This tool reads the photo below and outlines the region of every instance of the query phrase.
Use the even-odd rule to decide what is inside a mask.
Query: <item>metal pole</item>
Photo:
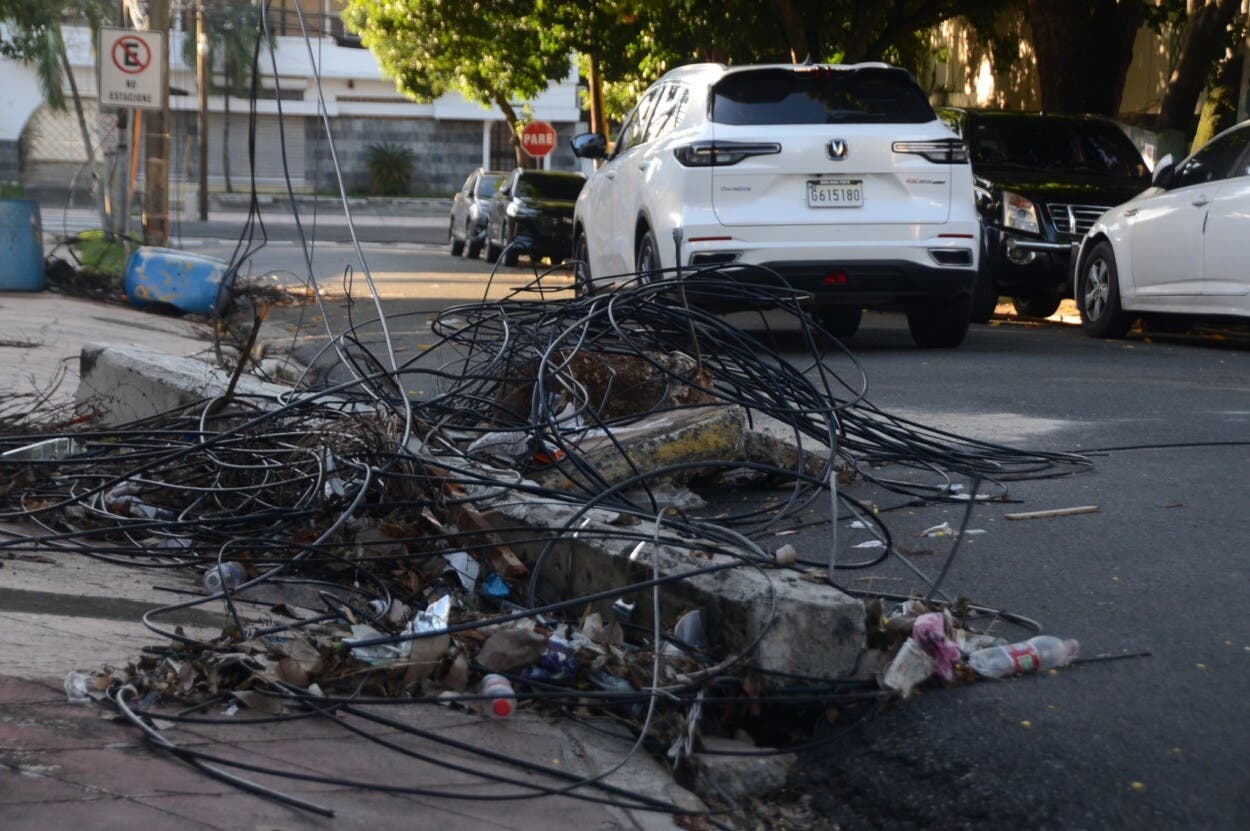
[[[161,109],[150,112],[145,120],[145,192],[143,210],[144,237],[147,245],[167,246],[169,233],[168,196],[169,176],[169,132],[168,76],[169,58],[169,0],[149,0],[149,31],[160,32],[164,43],[162,62]]]
[[[197,132],[198,136],[198,214],[200,222],[208,220],[208,74],[207,61],[208,45],[204,17],[204,3],[200,0],[196,4],[196,71],[198,102]]]

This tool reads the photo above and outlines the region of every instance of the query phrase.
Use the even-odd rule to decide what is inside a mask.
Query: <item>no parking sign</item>
[[[100,31],[99,66],[99,101],[101,105],[142,109],[161,109],[164,101],[165,31],[142,31],[113,27],[102,27]]]

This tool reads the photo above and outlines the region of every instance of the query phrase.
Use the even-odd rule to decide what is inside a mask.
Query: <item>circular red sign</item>
[[[521,143],[524,150],[533,157],[540,158],[547,155],[553,151],[556,145],[557,135],[555,130],[549,123],[542,121],[533,121],[524,127],[521,134]]]
[[[114,43],[111,52],[112,61],[119,71],[129,74],[138,74],[148,67],[151,61],[151,53],[149,47],[143,39],[133,36],[123,36]]]

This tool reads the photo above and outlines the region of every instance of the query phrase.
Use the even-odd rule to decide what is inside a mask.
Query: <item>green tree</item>
[[[521,116],[512,102],[532,98],[544,90],[550,81],[565,77],[570,69],[569,52],[558,48],[538,30],[532,14],[533,0],[493,0],[489,3],[447,2],[440,0],[350,0],[342,16],[347,29],[359,35],[401,92],[416,101],[428,102],[451,90],[485,106],[497,106],[507,121],[518,165],[526,159],[519,140]]]
[[[94,158],[94,151],[75,77],[72,72],[61,29],[61,21],[86,22],[91,29],[93,44],[100,27],[113,11],[112,3],[107,0],[0,0],[0,55],[33,65],[45,103],[55,111],[65,111],[67,102],[63,87],[68,83],[88,162],[91,167],[93,185],[103,228],[109,228],[105,194]]]

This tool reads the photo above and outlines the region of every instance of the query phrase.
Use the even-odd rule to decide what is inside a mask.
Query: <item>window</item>
[[[902,70],[882,68],[836,69],[824,66],[793,69],[759,69],[731,73],[715,86],[712,113],[714,122],[737,125],[868,123],[925,123],[935,120],[935,115],[924,95],[908,73]]]
[[[584,177],[578,175],[532,172],[525,172],[516,182],[513,195],[521,198],[575,201],[585,182]]]
[[[614,153],[614,157],[623,154],[633,147],[643,143],[649,121],[657,101],[663,88],[652,88],[642,99],[635,110],[627,120],[626,124],[622,127],[621,136]]]
[[[988,115],[973,121],[968,136],[973,163],[979,164],[1089,172],[1123,178],[1145,178],[1148,171],[1136,148],[1123,132],[1113,124],[1094,120],[1078,120],[1040,116]]]
[[[665,86],[657,98],[657,104],[651,122],[646,131],[645,142],[655,141],[674,128],[684,116],[689,95],[689,90],[685,85],[678,83],[670,83]]]
[[[479,178],[476,185],[475,193],[478,198],[488,199],[494,194],[500,183],[507,177],[496,174],[492,174],[488,172],[484,172]]]
[[[1245,167],[1239,173],[1233,172],[1233,167],[1250,143],[1250,127],[1243,127],[1219,137],[1209,143],[1179,166],[1173,187],[1178,188],[1205,183],[1226,178],[1232,175],[1246,175]]]

